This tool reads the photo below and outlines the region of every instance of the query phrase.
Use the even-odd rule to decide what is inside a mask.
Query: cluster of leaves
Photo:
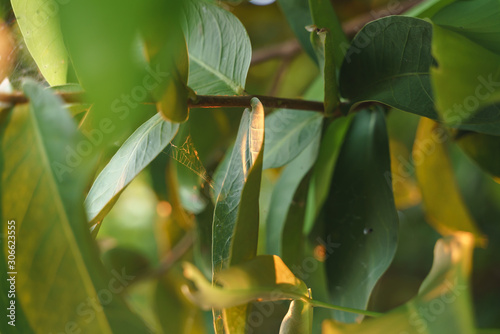
[[[402,16],[390,16],[369,22],[349,42],[329,0],[280,1],[280,5],[304,50],[315,60],[321,73],[303,98],[324,102],[324,113],[280,108],[265,116],[266,106],[255,98],[237,121],[216,122],[222,111],[188,110],[198,95],[247,95],[245,85],[252,55],[250,40],[241,22],[219,4],[206,0],[121,2],[117,0],[11,0],[11,4],[24,42],[49,87],[27,79],[21,87],[30,104],[5,105],[0,114],[0,212],[2,233],[6,234],[8,221],[16,220],[16,327],[2,321],[0,328],[7,333],[57,332],[114,333],[206,333],[253,333],[276,328],[281,333],[366,333],[475,333],[469,286],[473,248],[487,241],[467,210],[455,180],[447,145],[456,140],[467,154],[492,177],[500,176],[499,160],[491,156],[500,145],[500,3],[496,0],[427,1]],[[403,305],[384,314],[366,311],[373,289],[394,259],[398,242],[398,215],[392,189],[398,195],[405,180],[391,179],[391,156],[385,116],[391,108],[422,116],[415,139],[413,160],[428,221],[443,237],[436,243],[433,265],[416,296]],[[150,168],[154,189],[164,214],[157,232],[159,260],[154,265],[137,252],[116,248],[101,254],[95,239],[124,190],[146,168]],[[142,281],[153,282],[151,312],[132,310],[125,291]],[[261,206],[265,172],[271,170],[279,174],[265,211]],[[3,238],[0,271],[2,291],[7,291],[8,247]],[[84,91],[84,101],[68,101],[60,98]],[[207,177],[204,166],[212,164],[213,178]],[[12,91],[8,81],[1,87],[6,95]],[[1,70],[2,79],[9,77],[9,70]],[[1,293],[2,306],[10,301]],[[227,148],[222,158],[219,147]]]

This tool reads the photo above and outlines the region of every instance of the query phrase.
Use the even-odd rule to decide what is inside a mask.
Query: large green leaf
[[[104,149],[117,142],[121,143],[141,124],[148,118],[151,106],[143,103],[148,101],[153,90],[167,81],[171,69],[158,66],[152,68],[147,62],[140,30],[153,11],[151,7],[152,1],[144,2],[131,2],[126,5],[117,0],[102,1],[98,0],[71,0],[58,7],[63,37],[78,79],[86,93],[89,102],[93,103],[92,109],[81,126],[82,130],[88,131],[99,130],[102,122],[112,123],[113,131],[101,132],[103,138],[91,153],[98,155]],[[180,15],[180,10],[162,11],[164,21]]]
[[[361,324],[347,325],[328,321],[323,324],[323,334],[338,334],[359,333],[382,334],[390,333],[425,334],[450,333],[465,334],[475,333],[472,306],[469,289],[469,277],[472,265],[473,241],[473,236],[463,232],[451,235],[437,241],[434,251],[434,260],[431,270],[421,286],[418,295],[404,305],[393,310],[387,314],[377,319],[363,321]]]
[[[253,258],[257,252],[259,224],[259,198],[264,148],[264,108],[258,99],[254,98],[252,102],[252,110],[245,109],[240,124],[237,137],[228,162],[226,172],[217,195],[214,213],[212,232],[212,281],[217,283],[217,273],[231,265]],[[244,329],[245,321],[240,321],[240,314],[246,312],[243,306],[238,309],[233,308],[224,310],[224,319],[226,326],[235,327],[237,333]],[[218,317],[220,310],[214,310],[214,320],[216,332],[221,333],[222,325]]]
[[[83,196],[88,177],[90,161],[81,160],[77,162],[72,158],[72,154],[84,140],[70,115],[62,106],[62,102],[50,92],[28,80],[24,85],[25,94],[30,98],[31,104],[18,107],[8,115],[1,140],[1,208],[2,221],[16,219],[16,236],[19,242],[16,251],[16,268],[17,274],[16,287],[18,302],[33,329],[38,333],[73,331],[100,333],[127,332],[145,333],[150,332],[140,319],[129,311],[119,293],[130,283],[131,276],[124,271],[108,274],[100,263],[95,243],[90,237],[83,207]]]
[[[429,119],[422,118],[419,125],[416,136],[413,149],[413,159],[415,166],[417,179],[421,190],[424,207],[429,222],[437,231],[443,235],[448,235],[458,231],[466,231],[471,233],[475,236],[478,243],[484,243],[484,238],[476,225],[465,204],[462,198],[456,181],[454,177],[453,169],[448,154],[446,145],[450,138],[445,129],[437,123]],[[441,202],[443,198],[446,198],[446,206]]]
[[[325,207],[325,231],[324,240],[328,243],[336,243],[341,245],[327,254],[325,263],[331,302],[334,304],[360,309],[366,309],[371,292],[378,280],[391,263],[396,250],[398,235],[398,217],[394,202],[391,185],[387,180],[387,174],[390,174],[390,159],[384,112],[379,106],[372,110],[364,109],[356,114],[348,131],[336,164],[329,195]],[[358,316],[348,313],[335,311],[335,319],[345,322],[355,322]]]
[[[305,234],[309,234],[312,229],[329,193],[330,185],[336,162],[342,146],[344,139],[352,120],[352,115],[334,120],[327,128],[323,136],[321,143],[317,161],[313,169],[307,200],[304,225],[304,230]]]
[[[434,110],[429,75],[429,69],[432,63],[431,51],[432,25],[425,21],[408,17],[392,16],[371,22],[364,27],[356,36],[346,54],[340,73],[340,87],[342,96],[349,99],[351,103],[358,104],[365,101],[378,101],[396,108],[423,116],[437,118]]]
[[[303,48],[309,55],[312,59],[317,60],[314,50],[310,42],[310,34],[305,28],[313,23],[312,17],[310,12],[308,0],[277,0],[289,24]]]
[[[66,83],[69,58],[63,40],[59,23],[59,4],[54,0],[12,0],[11,3],[16,16],[17,21],[27,47],[30,53],[44,77],[50,85],[61,85]]]
[[[199,94],[226,95],[237,95],[243,93],[247,74],[250,65],[251,55],[251,44],[245,29],[239,20],[229,12],[213,4],[203,1],[186,0],[184,30],[188,46],[190,65],[190,70],[188,82],[189,86]]]
[[[89,221],[95,223],[101,220],[110,210],[119,195],[132,180],[167,146],[175,135],[179,127],[178,125],[165,121],[157,114],[137,129],[118,150],[111,160],[101,172],[93,184],[85,200],[85,205]]]
[[[407,16],[412,16],[422,18],[427,18],[432,17],[436,13],[442,8],[457,0],[425,0],[413,7],[409,10],[403,14]]]

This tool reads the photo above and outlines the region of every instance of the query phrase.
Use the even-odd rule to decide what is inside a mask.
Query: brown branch
[[[301,52],[301,47],[297,40],[293,39],[293,40],[286,41],[276,45],[274,45],[259,49],[253,52],[252,56],[251,65],[255,65],[266,61],[271,59],[278,58],[291,58]]]
[[[197,95],[194,99],[189,99],[188,104],[190,108],[223,108],[240,107],[245,108],[250,106],[250,101],[252,97],[257,97],[266,108],[280,108],[306,110],[321,112],[324,110],[322,102],[304,100],[300,99],[292,99],[258,95],[238,96],[223,96]],[[12,93],[0,93],[0,102],[6,103],[12,105],[28,103],[29,99],[19,91]],[[67,103],[75,103],[83,101],[83,93],[79,92],[63,93],[64,92],[54,93]]]

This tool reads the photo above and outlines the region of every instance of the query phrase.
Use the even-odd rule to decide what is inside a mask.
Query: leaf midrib
[[[189,54],[189,58],[200,66],[216,76],[218,78],[222,80],[235,94],[239,95],[243,94],[244,90],[244,88],[237,83],[233,81],[227,76],[218,70],[214,68],[208,64],[202,61],[202,60],[191,54]]]

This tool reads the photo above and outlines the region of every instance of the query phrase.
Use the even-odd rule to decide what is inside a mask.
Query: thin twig
[[[298,99],[281,98],[277,97],[257,95],[239,96],[223,96],[201,95],[197,95],[194,99],[189,99],[188,104],[190,108],[223,108],[240,107],[245,108],[250,106],[250,101],[253,97],[257,97],[263,104],[266,108],[279,108],[305,110],[321,112],[324,110],[322,102],[313,101]],[[28,103],[29,99],[19,91],[12,93],[0,93],[0,102],[6,103],[12,105]],[[83,92],[56,92],[55,94],[67,103],[75,103],[84,101]],[[153,102],[144,102],[148,104]]]

